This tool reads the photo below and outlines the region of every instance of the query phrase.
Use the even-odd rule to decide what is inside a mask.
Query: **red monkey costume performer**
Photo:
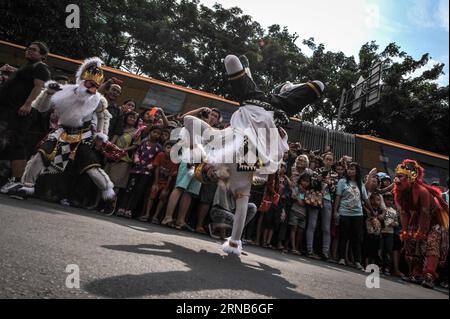
[[[424,183],[424,169],[415,160],[404,160],[396,169],[395,185],[394,189],[395,201],[400,210],[400,216],[402,227],[400,238],[404,243],[404,251],[409,267],[409,276],[406,280],[417,283],[421,282],[423,286],[430,288],[434,288],[434,282],[437,277],[436,268],[444,264],[448,251],[448,243],[449,209],[447,203],[441,198],[441,193],[439,189]]]

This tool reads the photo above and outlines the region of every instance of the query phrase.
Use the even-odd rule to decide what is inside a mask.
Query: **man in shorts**
[[[17,188],[21,187],[20,179],[24,172],[28,155],[26,151],[27,134],[31,125],[31,113],[32,109],[31,104],[41,92],[44,87],[45,82],[51,78],[50,72],[48,66],[43,62],[46,60],[49,50],[46,45],[42,42],[35,41],[29,45],[25,52],[25,57],[28,63],[17,70],[7,65],[3,66],[0,70],[7,69],[12,72],[8,79],[0,88],[0,126],[5,128],[2,132],[0,138],[7,141],[0,151],[0,160],[7,160],[11,161],[11,177],[7,183],[0,189],[0,192],[5,194]]]

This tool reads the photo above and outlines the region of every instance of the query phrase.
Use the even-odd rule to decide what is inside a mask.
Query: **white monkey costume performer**
[[[233,55],[228,55],[224,62],[233,93],[242,106],[233,114],[230,123],[230,127],[220,131],[212,129],[207,123],[193,116],[186,116],[184,120],[185,127],[182,133],[182,146],[192,148],[194,154],[202,154],[202,163],[195,167],[195,176],[203,183],[226,180],[228,186],[234,195],[236,202],[236,210],[231,237],[223,245],[223,252],[240,256],[242,249],[241,237],[245,223],[252,181],[259,176],[272,174],[277,171],[282,160],[283,155],[289,148],[287,142],[287,133],[280,127],[289,123],[289,117],[299,112],[307,105],[322,96],[324,88],[323,82],[315,81],[296,85],[287,82],[275,89],[272,94],[266,95],[258,89],[252,78],[248,68],[244,68],[239,58]],[[208,143],[212,138],[219,143],[214,146]],[[227,184],[219,183],[223,187]]]
[[[107,101],[97,90],[104,80],[104,76],[101,67],[104,63],[98,58],[91,58],[84,61],[77,72],[76,77],[76,84],[72,85],[68,84],[61,87],[54,81],[47,82],[43,91],[33,103],[33,107],[43,113],[53,108],[58,118],[58,129],[48,135],[39,148],[37,153],[28,162],[22,178],[23,187],[19,191],[28,195],[34,194],[34,186],[39,175],[46,171],[52,173],[64,172],[69,162],[80,174],[86,172],[102,193],[102,197],[106,202],[106,206],[112,209],[115,199],[115,194],[113,190],[113,184],[108,176],[102,169],[93,149],[94,138],[101,138],[105,143],[108,139],[107,134],[111,115],[107,110]]]

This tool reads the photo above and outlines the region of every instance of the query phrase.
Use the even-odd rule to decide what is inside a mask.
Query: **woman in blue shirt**
[[[352,250],[356,267],[361,270],[363,270],[361,263],[361,247],[363,231],[363,202],[371,212],[372,208],[368,199],[367,192],[362,182],[361,170],[358,163],[353,162],[349,164],[344,178],[340,179],[337,186],[334,208],[334,216],[336,221],[339,222],[339,232],[341,237],[339,244],[339,253],[340,257],[339,264],[345,265],[346,245],[350,240],[350,246]]]

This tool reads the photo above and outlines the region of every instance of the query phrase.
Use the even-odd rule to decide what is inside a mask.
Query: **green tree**
[[[448,154],[448,115],[449,111],[448,98],[449,87],[441,87],[435,82],[443,72],[444,65],[439,63],[434,65],[431,69],[423,72],[418,76],[412,78],[412,74],[429,63],[430,59],[429,54],[424,54],[421,58],[416,60],[405,52],[400,50],[399,46],[394,43],[389,44],[381,53],[377,53],[379,46],[372,42],[363,46],[360,51],[360,62],[358,75],[368,76],[368,71],[377,61],[386,61],[382,75],[382,92],[380,102],[370,107],[366,107],[360,112],[353,116],[349,115],[349,109],[345,109],[343,121],[347,132],[375,135],[402,143],[442,153]]]

